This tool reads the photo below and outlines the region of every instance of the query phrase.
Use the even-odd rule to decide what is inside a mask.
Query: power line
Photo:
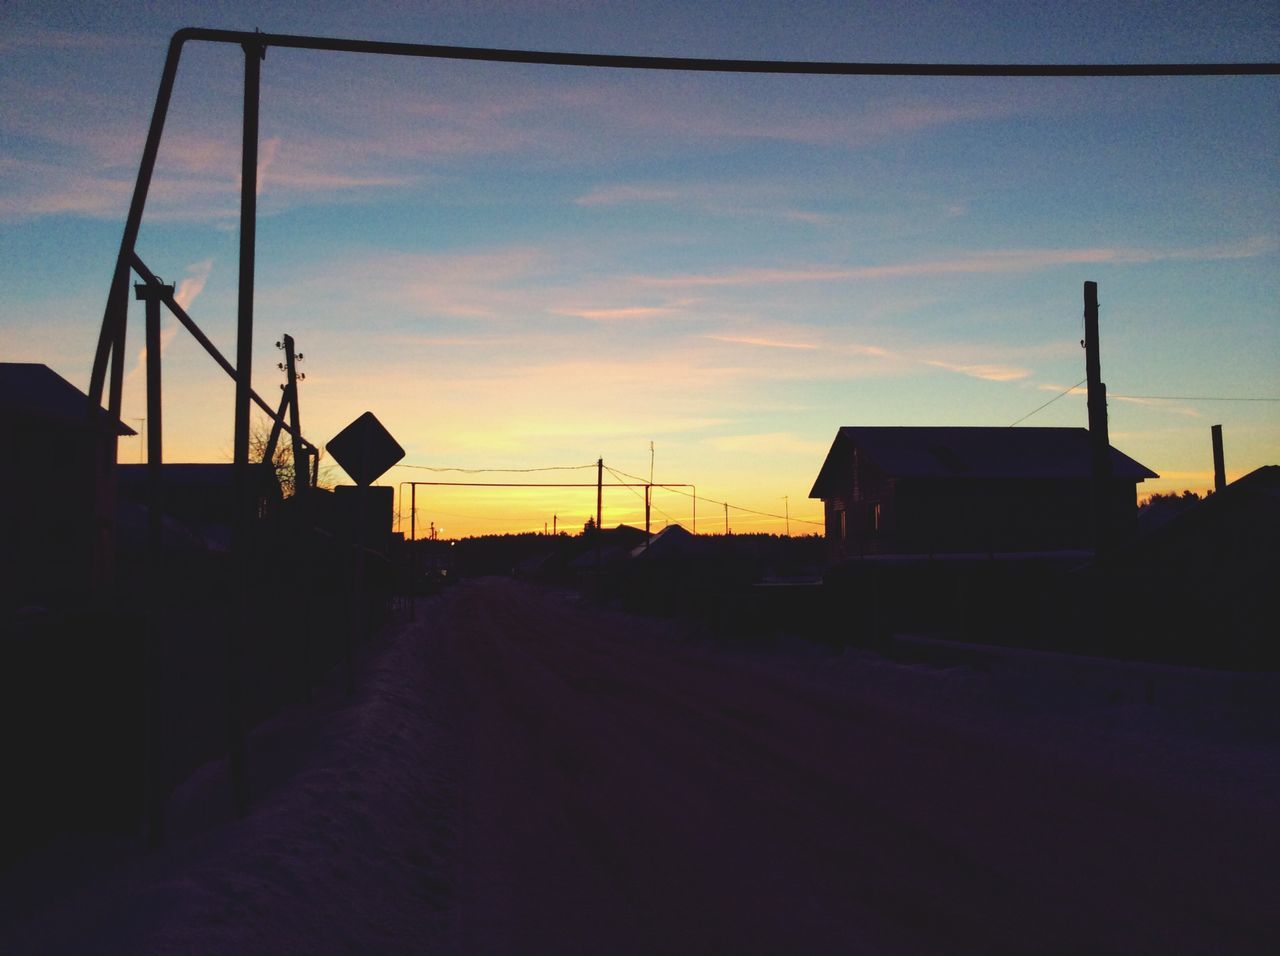
[[[652,501],[652,495],[650,495],[649,504],[650,509],[659,513],[670,523],[679,523],[664,511],[656,506]],[[634,489],[636,488],[624,483],[613,487],[627,487],[643,502],[646,498]],[[616,478],[620,477],[618,472],[606,465],[605,470],[610,472]],[[650,487],[657,487],[655,484]],[[606,485],[602,487],[612,487]]]
[[[1197,401],[1279,403],[1280,397],[1236,396],[1172,396],[1150,395],[1129,395],[1112,393],[1108,398],[1143,401]],[[1063,391],[1025,415],[1011,423],[1010,428],[1019,424],[1081,386],[1086,380],[1081,381]]]
[[[455,472],[471,474],[492,473],[526,473],[571,470],[578,470],[596,467],[595,463],[573,466],[553,466],[530,468],[470,468],[431,466],[412,464],[400,463],[392,467],[406,468],[434,472]]]
[[[707,496],[697,495],[698,500],[705,501],[716,505],[727,506],[735,511],[783,520],[787,520],[787,516],[747,508],[711,498]],[[606,469],[614,473],[615,477],[622,476],[635,480],[644,481],[643,478],[621,471],[616,471],[606,465]],[[826,527],[824,522],[792,517],[790,520],[822,527]],[[689,497],[695,497],[690,493],[674,487],[667,489]]]
[[[1280,402],[1280,397],[1269,397],[1183,396],[1133,395],[1126,395],[1112,394],[1112,398],[1136,400],[1185,401],[1250,402]]]
[[[1011,423],[1009,427],[1014,427],[1050,405],[1085,383],[1088,379],[1082,379],[1081,381],[1061,392],[1028,413]]]

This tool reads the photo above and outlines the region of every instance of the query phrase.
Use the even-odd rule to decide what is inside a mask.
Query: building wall
[[[864,465],[849,479],[845,496],[824,500],[829,558],[835,560],[866,555],[1073,550],[1092,548],[1092,492],[1089,480],[1055,479],[889,479]],[[1112,494],[1113,517],[1122,534],[1132,526],[1136,509],[1136,487],[1133,481],[1117,481]]]
[[[0,473],[0,603],[9,608],[27,605],[62,606],[84,602],[109,574],[110,551],[107,530],[99,526],[97,515],[101,497],[110,495],[116,435],[87,427],[62,427],[41,421],[17,421],[6,444],[10,457]]]

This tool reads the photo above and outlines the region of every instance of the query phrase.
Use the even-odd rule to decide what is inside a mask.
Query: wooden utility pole
[[[729,518],[728,511],[729,507],[726,501],[724,504],[725,529],[725,533],[727,537],[730,533],[729,524]]]
[[[1088,422],[1091,456],[1094,540],[1095,554],[1101,559],[1110,551],[1112,540],[1111,504],[1113,491],[1105,384],[1100,379],[1099,312],[1096,282],[1086,281],[1084,285],[1084,310]]]
[[[597,460],[597,496],[596,527],[597,535],[602,529],[602,498],[603,476],[603,460],[602,457]]]
[[[1222,428],[1222,424],[1216,424],[1211,427],[1214,471],[1214,493],[1220,493],[1225,489],[1226,485],[1224,454]]]
[[[645,550],[648,550],[651,538],[650,529],[651,497],[652,484],[645,485],[645,531],[646,535]]]
[[[295,355],[294,340],[287,332],[282,338],[284,351],[287,380],[286,388],[290,399],[289,409],[294,475],[294,495],[299,494],[310,487],[309,460],[305,447],[300,422],[300,405],[298,387],[298,380],[306,377],[297,373],[296,363],[303,357],[299,354]]]
[[[416,539],[416,483],[411,483],[411,528],[409,548],[410,560],[410,580],[409,584],[410,598],[410,620],[416,621],[417,556]]]

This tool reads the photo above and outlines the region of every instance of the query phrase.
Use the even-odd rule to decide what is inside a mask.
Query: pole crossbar
[[[308,50],[524,64],[669,71],[809,75],[996,77],[1094,77],[1260,75],[1280,73],[1280,63],[1266,62],[1222,63],[1078,64],[953,64],[745,59],[599,54],[506,49],[233,31],[192,27],[175,32],[172,43],[180,45],[188,40]]]
[[[235,368],[221,353],[181,305],[177,303],[172,287],[164,286],[167,291],[161,296],[161,300],[168,309],[225,372],[234,380],[236,376]],[[292,436],[294,431],[281,412],[271,408],[263,398],[251,389],[250,398],[266,414],[273,423]],[[160,280],[134,251],[130,256],[130,263],[133,269],[143,281],[151,285],[159,284]],[[309,441],[302,439],[303,444],[309,449],[316,448]]]
[[[671,484],[647,483],[605,483],[601,485],[597,483],[503,483],[477,482],[416,481],[407,481],[399,483],[417,486],[501,487],[556,488],[611,488],[615,487],[626,488],[652,487],[657,488],[691,488],[696,486],[686,483]]]

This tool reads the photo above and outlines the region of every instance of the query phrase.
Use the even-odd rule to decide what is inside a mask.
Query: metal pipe
[[[176,302],[172,293],[167,293],[162,300],[171,313],[204,348],[220,367],[233,379],[237,378],[236,369],[220,352],[203,332],[181,305]],[[251,388],[249,397],[273,422],[279,420],[283,430],[293,435],[291,428],[272,407]],[[145,282],[152,284],[160,281],[155,275],[135,253],[131,257],[132,267]],[[303,438],[304,444],[314,452],[314,446]]]
[[[832,61],[797,61],[618,55],[518,50],[242,32],[200,28],[186,28],[175,33],[174,41],[193,40],[242,44],[254,41],[266,46],[342,52],[509,63],[671,71],[813,75],[1001,77],[1088,77],[1261,75],[1280,73],[1280,62],[1231,63],[1077,64],[967,64],[867,63]]]
[[[181,30],[171,38],[128,213],[106,306],[92,369],[89,393],[90,415],[101,405],[108,355],[118,334],[117,329],[127,320],[129,261],[134,251],[176,76],[182,46],[186,38]]]

